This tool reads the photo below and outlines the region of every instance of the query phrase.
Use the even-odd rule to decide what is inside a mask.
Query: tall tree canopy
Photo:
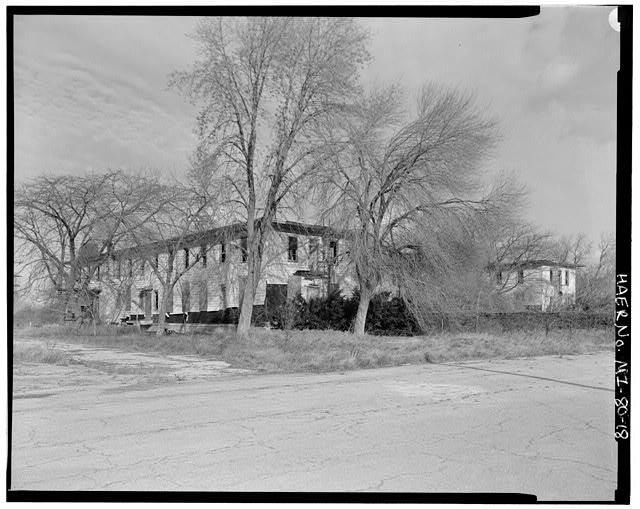
[[[474,255],[473,245],[488,221],[512,205],[519,193],[503,181],[486,193],[480,164],[490,153],[498,137],[496,123],[478,111],[471,97],[456,91],[428,85],[418,95],[415,107],[407,116],[404,111],[403,96],[399,87],[388,87],[364,96],[350,108],[348,117],[336,117],[317,132],[326,141],[321,163],[324,170],[320,178],[328,215],[346,231],[360,294],[360,301],[354,328],[355,334],[363,334],[368,306],[372,296],[386,283],[415,290],[412,302],[430,295],[433,302],[441,298],[443,282]]]
[[[14,226],[14,245],[16,257],[16,273],[21,276],[20,282],[22,290],[53,291],[55,295],[61,296],[60,311],[64,313],[70,294],[87,289],[103,259],[110,254],[118,243],[128,232],[144,223],[148,216],[148,195],[141,192],[136,184],[137,178],[118,171],[108,171],[102,174],[75,176],[70,175],[52,176],[44,175],[30,180],[19,186],[15,191]]]
[[[245,336],[249,329],[255,293],[262,267],[266,234],[278,212],[313,168],[311,160],[318,147],[311,133],[317,124],[341,108],[358,91],[358,70],[369,59],[365,46],[368,35],[353,19],[275,17],[225,18],[205,18],[198,23],[193,37],[199,47],[199,58],[190,70],[173,73],[170,81],[201,107],[196,130],[200,140],[195,159],[202,167],[214,159],[217,176],[229,192],[229,201],[247,225],[247,275],[237,332]]]

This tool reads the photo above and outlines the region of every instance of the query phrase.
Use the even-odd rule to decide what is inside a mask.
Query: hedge
[[[500,333],[518,330],[536,330],[604,328],[613,326],[613,315],[606,313],[590,313],[579,311],[542,312],[536,311],[497,313],[464,313],[434,314],[422,316],[422,328],[406,306],[403,300],[396,297],[390,298],[388,294],[381,294],[372,299],[368,311],[365,330],[368,334],[381,335],[408,336],[441,332],[489,332]],[[299,296],[274,310],[266,313],[266,318],[274,328],[337,330],[347,331],[352,329],[358,306],[358,294],[347,299],[338,292],[334,292],[325,298],[317,298],[306,301]]]

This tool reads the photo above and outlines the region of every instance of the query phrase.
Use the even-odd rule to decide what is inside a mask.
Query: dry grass
[[[551,331],[546,337],[544,331],[528,331],[514,332],[507,334],[490,334],[482,333],[474,334],[442,335],[424,338],[424,345],[431,358],[435,362],[462,360],[494,358],[510,358],[552,355],[567,355],[587,353],[603,350],[612,350],[614,342],[614,329],[582,329],[573,331],[561,330]]]
[[[89,336],[111,336],[118,337],[135,335],[137,331],[135,327],[122,327],[107,325],[97,325],[95,328],[90,325],[86,325],[80,326],[76,324],[63,325],[55,324],[50,324],[41,326],[14,328],[14,336],[18,337],[41,338],[64,338],[81,337],[86,338]]]
[[[41,342],[34,341],[27,343],[13,342],[13,363],[25,363],[50,364],[64,366],[81,366],[111,375],[155,375],[159,377],[163,376],[165,371],[162,367],[142,365],[130,365],[84,359],[80,356],[75,356],[61,348],[49,340]],[[96,337],[95,346],[107,346]],[[80,341],[73,342],[87,344],[78,337]],[[109,335],[101,339],[109,338]]]
[[[606,329],[566,330],[551,331],[547,337],[543,331],[523,332],[497,335],[480,333],[454,334],[414,337],[356,336],[338,331],[273,331],[262,329],[254,329],[249,339],[241,340],[229,329],[221,329],[207,335],[178,335],[160,336],[130,333],[125,334],[112,328],[95,336],[75,331],[69,332],[61,328],[50,328],[45,335],[41,329],[35,335],[29,328],[16,331],[17,336],[42,339],[56,337],[65,342],[87,344],[130,351],[154,353],[165,355],[192,355],[223,360],[235,367],[251,369],[263,372],[323,372],[411,364],[494,358],[507,358],[586,353],[613,348],[614,331]],[[16,359],[34,362],[65,362],[64,354],[47,345],[38,350],[30,348],[17,354]]]
[[[66,353],[59,349],[57,349],[53,343],[47,341],[43,344],[31,344],[27,345],[14,343],[13,350],[13,356],[14,362],[25,362],[64,365],[68,365],[71,361],[71,357]]]
[[[134,327],[100,326],[97,335],[93,335],[93,329],[89,328],[80,329],[76,327],[51,327],[24,328],[14,331],[14,336],[20,338],[49,340],[55,338],[62,342],[115,348],[135,352],[151,352],[170,355],[196,355],[204,357],[215,357],[219,355],[229,333],[225,330],[217,331],[213,334],[208,336],[196,334],[190,335],[175,334],[162,336],[138,332]]]

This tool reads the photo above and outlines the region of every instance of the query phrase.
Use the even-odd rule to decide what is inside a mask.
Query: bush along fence
[[[609,313],[590,313],[579,311],[540,312],[532,311],[523,312],[463,313],[435,313],[421,317],[422,328],[407,308],[403,300],[396,297],[390,298],[386,295],[378,295],[371,301],[367,316],[366,333],[380,335],[407,336],[448,332],[477,332],[500,333],[523,330],[543,330],[547,333],[551,330],[564,329],[564,330],[601,328],[613,327],[613,315]],[[347,298],[336,292],[323,299],[313,299],[306,301],[300,297],[290,300],[273,310],[265,310],[265,317],[272,327],[282,329],[329,329],[347,331],[352,328],[358,306],[358,295]]]
[[[543,330],[547,333],[551,330],[594,329],[613,327],[613,313],[591,313],[567,310],[565,311],[549,312],[529,311],[523,312],[463,313],[454,313],[447,315],[434,315],[423,320],[425,333],[444,332],[477,332],[500,333],[515,331],[524,331]]]

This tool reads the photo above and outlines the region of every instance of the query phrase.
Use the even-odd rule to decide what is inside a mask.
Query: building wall
[[[343,240],[336,240],[337,246],[337,258],[330,254],[330,240],[317,236],[295,235],[279,232],[273,232],[266,252],[263,276],[265,284],[288,284],[291,277],[299,277],[300,293],[305,299],[328,292],[328,288],[322,288],[320,279],[311,275],[307,277],[293,275],[298,271],[309,271],[313,273],[326,272],[330,273],[331,284],[339,287],[345,296],[351,296],[355,284],[350,276],[349,264],[345,254],[345,245]],[[296,261],[290,261],[288,251],[288,237],[296,237],[298,241],[298,256]]]
[[[507,294],[511,299],[512,303],[516,309],[526,309],[535,308],[543,311],[575,304],[576,296],[576,283],[575,268],[555,267],[544,265],[539,267],[525,269],[519,274],[519,270],[513,270],[509,272],[503,272],[503,283],[506,288],[514,287]],[[553,279],[550,277],[553,270]]]
[[[173,291],[173,306],[168,309],[168,313],[177,313],[203,311],[218,311],[239,307],[247,270],[247,263],[242,261],[241,239],[225,242],[225,263],[221,262],[222,244],[209,246],[206,256],[207,263],[205,268],[200,255],[200,246],[189,248],[189,270],[180,278]],[[321,278],[294,276],[294,272],[315,270],[324,267],[325,255],[329,241],[317,236],[296,235],[275,231],[266,239],[262,275],[258,284],[253,305],[265,304],[267,284],[288,285],[292,280],[298,284],[301,295],[305,298],[321,295],[324,291]],[[157,314],[156,293],[158,305],[161,305],[163,290],[160,282],[149,264],[155,261],[155,255],[150,253],[143,272],[141,259],[133,260],[130,272],[128,259],[120,261],[110,261],[103,274],[101,289],[101,317],[104,321],[116,322],[127,316],[145,314],[145,297],[141,297],[141,292],[149,292],[152,314]],[[352,291],[353,287],[346,273],[349,266],[344,259],[333,267],[332,283],[337,284],[348,296]],[[174,266],[180,270],[184,268],[186,255],[184,249],[179,249],[174,260]],[[291,260],[289,254],[289,237],[296,237],[298,246],[296,260]],[[168,253],[160,253],[157,259],[163,275],[168,262]],[[338,240],[338,252],[343,253],[344,243]],[[316,242],[317,250],[312,253],[311,242]],[[117,263],[121,265],[119,279],[117,275]],[[183,296],[188,293],[189,297],[183,303]],[[200,297],[206,290],[206,297]]]

